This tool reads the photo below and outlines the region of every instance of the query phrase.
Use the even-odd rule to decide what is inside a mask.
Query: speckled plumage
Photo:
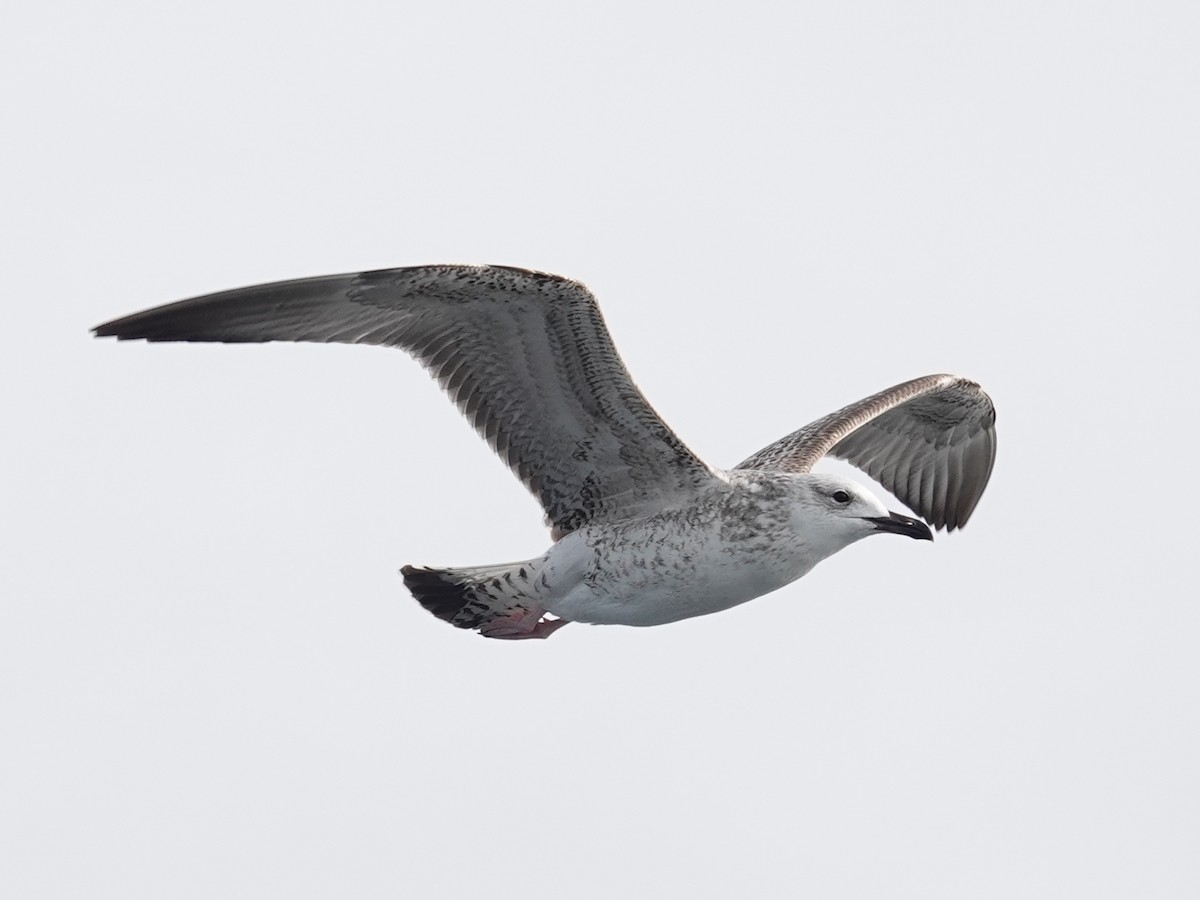
[[[606,526],[590,525],[556,543],[547,554],[550,586],[556,590],[543,604],[547,611],[564,619],[602,624],[655,625],[719,611],[781,587],[808,572],[822,555],[807,545],[792,526],[794,476],[766,472],[730,473],[708,485],[689,505]]]
[[[503,266],[424,266],[321,277],[242,288],[170,304],[100,325],[96,335],[153,341],[265,342],[274,340],[379,344],[404,349],[423,363],[475,427],[541,502],[555,543],[537,559],[502,565],[455,569],[404,567],[405,581],[422,605],[451,624],[501,638],[546,637],[567,621],[648,626],[714,612],[782,587],[849,543],[881,530],[926,538],[926,526],[888,511],[869,492],[847,479],[810,473],[813,463],[830,452],[870,473],[938,528],[965,525],[986,485],[995,455],[994,408],[976,383],[954,376],[927,376],[874,395],[796,431],[727,472],[710,466],[690,451],[652,409],[622,364],[593,296],[577,281]]]

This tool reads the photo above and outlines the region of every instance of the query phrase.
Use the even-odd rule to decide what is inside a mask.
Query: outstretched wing
[[[661,420],[632,381],[615,348],[592,294],[581,284],[551,275],[501,266],[424,266],[304,279],[249,287],[188,299],[109,322],[94,329],[95,335],[156,341],[256,342],[283,341],[356,343],[392,346],[407,350],[431,372],[468,419],[540,501],[556,539],[592,520],[619,519],[660,509],[691,495],[714,475]]]
[[[832,413],[775,442],[741,463],[737,468],[807,472],[826,454],[846,460],[864,471],[937,528],[953,530],[966,524],[989,481],[996,453],[995,410],[990,399],[975,382],[954,375],[933,375],[900,384]]]

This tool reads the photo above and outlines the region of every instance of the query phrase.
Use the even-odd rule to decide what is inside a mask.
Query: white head
[[[901,534],[916,539],[933,540],[932,534],[926,523],[887,510],[885,506],[865,488],[851,480],[837,475],[812,473],[793,477],[794,502],[791,524],[799,540],[820,558],[824,558],[869,535],[881,533]]]

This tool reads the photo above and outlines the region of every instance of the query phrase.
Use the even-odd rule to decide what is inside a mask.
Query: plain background
[[[1200,615],[1192,567],[1197,529],[1193,419],[1200,237],[1200,35],[1194,3],[284,4],[10,4],[3,21],[3,490],[0,649],[0,883],[8,897],[1194,897],[1200,894]],[[87,328],[121,314],[198,293],[283,278],[428,262],[498,262],[570,274],[594,289],[633,374],[665,418],[702,456],[724,466],[840,404],[913,376],[948,370],[979,379],[999,406],[1000,454],[992,483],[968,529],[927,544],[881,537],[853,546],[789,588],[724,614],[650,630],[569,626],[548,642],[494,643],[439,623],[410,600],[396,571],[403,564],[481,564],[535,556],[549,544],[537,507],[414,363],[395,351],[360,347],[125,345],[91,339]]]

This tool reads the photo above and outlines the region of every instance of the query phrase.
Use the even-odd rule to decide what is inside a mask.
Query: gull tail
[[[480,629],[487,635],[489,625],[499,620],[528,620],[530,627],[537,623],[545,611],[536,598],[537,576],[535,560],[515,563],[453,569],[406,566],[401,570],[406,586],[424,608],[439,618],[459,628]]]

